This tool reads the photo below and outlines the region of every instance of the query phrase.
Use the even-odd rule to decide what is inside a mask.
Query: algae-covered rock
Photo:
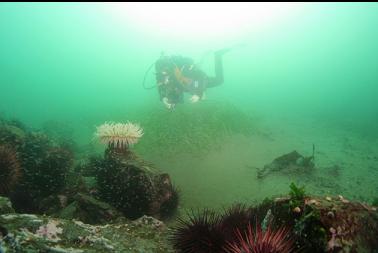
[[[65,147],[56,143],[47,136],[37,131],[33,131],[22,126],[22,124],[16,121],[8,121],[2,120],[0,123],[0,142],[3,147],[3,157],[4,169],[2,169],[3,183],[0,183],[0,194],[9,196],[15,209],[20,212],[34,213],[41,212],[38,208],[41,200],[52,194],[56,194],[63,190],[67,184],[67,177],[74,160],[74,156],[72,152]]]
[[[110,221],[114,220],[123,216],[122,214],[110,205],[104,202],[98,200],[88,195],[80,193],[74,197],[74,201],[67,206],[59,213],[58,217],[65,219],[77,219],[85,223],[92,224],[103,224]]]
[[[26,134],[25,130],[13,125],[8,124],[10,123],[6,123],[2,122],[4,123],[0,123],[0,142],[3,144],[7,144],[12,146],[13,147],[18,147],[23,143],[26,136]]]
[[[7,235],[3,238],[0,251],[10,253],[15,252],[19,253],[34,252],[84,252],[88,253],[97,252],[102,252],[169,253],[173,252],[166,240],[168,229],[162,222],[150,217],[144,217],[133,222],[122,222],[115,224],[110,224],[101,226],[97,226],[86,224],[80,221],[59,219],[44,216],[20,214],[8,214],[6,215],[0,215],[0,225],[7,231]]]
[[[311,253],[322,252],[349,252],[353,253],[374,252],[378,247],[378,213],[376,208],[363,203],[350,201],[340,196],[324,197],[306,196],[298,207],[293,209],[291,204],[292,200],[290,197],[284,198],[278,198],[274,201],[260,205],[256,210],[263,214],[270,210],[277,226],[283,225],[292,227],[292,231],[296,236],[296,240],[298,247],[302,249],[301,252],[307,252]],[[264,218],[264,215],[259,216]]]
[[[5,197],[1,197],[0,195],[0,214],[4,214],[13,213],[15,212],[9,199]]]
[[[104,201],[112,205],[123,213],[127,218],[134,219],[147,215],[159,218],[167,218],[173,215],[178,205],[179,198],[178,193],[171,181],[170,176],[166,173],[160,173],[147,163],[135,157],[135,154],[129,150],[125,152],[111,148],[107,148],[105,152],[105,159],[96,159],[91,166],[95,168],[98,191],[100,198]]]

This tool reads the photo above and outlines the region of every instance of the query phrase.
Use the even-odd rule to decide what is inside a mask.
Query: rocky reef
[[[208,252],[231,253],[242,252],[246,253],[265,252],[281,253],[286,252],[306,252],[310,253],[333,252],[339,252],[362,253],[375,252],[378,247],[378,213],[375,207],[363,203],[350,201],[340,196],[309,196],[305,194],[304,188],[292,184],[289,195],[273,199],[267,199],[257,206],[232,208],[223,213],[218,213],[207,210],[189,215],[187,219],[179,219],[179,225],[174,228],[171,242],[176,250],[183,253],[196,252]],[[264,251],[258,251],[259,246]]]
[[[166,225],[160,221],[148,216],[144,216],[134,221],[126,220],[122,218],[116,222],[104,225],[90,225],[78,220],[53,218],[48,216],[35,215],[31,214],[20,214],[12,212],[12,209],[8,209],[9,201],[5,198],[0,198],[0,252],[16,253],[45,252],[67,253],[82,252],[129,252],[152,253],[166,253],[173,252],[166,240],[169,231]]]
[[[267,199],[257,205],[238,204],[226,209],[223,213],[207,210],[190,213],[187,217],[181,216],[168,227],[164,222],[175,217],[180,197],[179,192],[168,174],[158,170],[135,153],[131,148],[143,134],[141,127],[131,124],[105,124],[99,133],[100,140],[107,145],[103,154],[93,156],[76,164],[72,150],[56,142],[43,133],[27,128],[19,122],[0,120],[0,172],[3,180],[0,186],[0,216],[0,252],[87,252],[196,253],[253,253],[260,243],[267,252],[282,253],[299,251],[313,253],[329,252],[374,253],[378,247],[378,213],[375,206],[347,199],[342,196],[312,196],[307,194],[304,187],[291,184],[289,195]],[[310,175],[315,169],[314,155],[306,157],[294,151],[277,158],[257,172],[261,180],[274,173],[289,173]],[[236,122],[216,127],[225,135],[230,131],[248,134],[252,129],[249,120],[245,119],[244,125]],[[187,144],[192,147],[203,144],[195,141]],[[195,124],[189,123],[188,128],[195,129]],[[232,116],[226,113],[225,118],[219,116],[222,120]],[[199,120],[208,120],[202,115]],[[270,238],[266,244],[263,238]],[[181,117],[177,115],[165,117]]]
[[[36,215],[15,213],[8,198],[0,197],[0,243],[2,251],[11,252],[149,252],[153,253],[166,252],[193,252],[192,249],[203,250],[197,252],[206,252],[206,245],[211,245],[212,252],[243,252],[237,248],[248,238],[240,237],[245,232],[258,233],[262,239],[265,232],[274,238],[274,245],[286,245],[287,252],[307,252],[311,253],[322,252],[340,252],[362,253],[374,252],[378,247],[378,214],[376,207],[363,203],[349,201],[341,196],[307,196],[301,187],[291,187],[290,195],[264,200],[261,204],[254,206],[236,205],[219,214],[214,211],[206,210],[199,212],[193,212],[188,218],[182,217],[170,228],[161,221],[152,217],[144,216],[132,221],[125,218],[114,209],[106,204],[86,196],[77,196],[78,200],[67,209],[62,211],[60,218],[44,215]],[[89,220],[86,214],[82,216],[86,223],[74,217],[81,217],[74,212],[78,210],[88,210],[92,217],[96,216],[98,220]],[[282,242],[290,237],[290,244]],[[256,226],[259,230],[252,232]],[[256,252],[250,249],[247,253]],[[205,246],[200,243],[206,241]],[[239,231],[239,236],[234,232]]]
[[[93,224],[108,222],[119,216],[136,219],[148,214],[157,218],[168,218],[172,216],[177,208],[179,199],[178,191],[173,185],[169,175],[155,169],[153,165],[140,158],[131,150],[130,146],[136,143],[143,134],[141,127],[131,123],[104,124],[98,128],[97,136],[107,147],[103,156],[92,155],[87,161],[83,160],[78,164],[70,148],[54,140],[59,139],[54,134],[52,139],[43,132],[33,129],[29,129],[17,121],[11,121],[2,119],[0,123],[0,174],[4,180],[0,183],[0,195],[9,197],[16,211],[22,213],[47,214],[54,217],[75,218]]]
[[[18,175],[0,183],[7,188],[11,187],[13,191],[4,191],[0,194],[10,197],[16,210],[24,212],[39,212],[38,203],[44,198],[52,194],[56,194],[65,188],[67,184],[67,179],[69,172],[74,160],[74,156],[72,152],[59,144],[53,141],[46,135],[40,131],[29,129],[17,121],[8,121],[2,120],[0,124],[0,142],[2,146],[3,156],[1,170],[1,174],[8,175]],[[8,150],[6,156],[4,150]]]

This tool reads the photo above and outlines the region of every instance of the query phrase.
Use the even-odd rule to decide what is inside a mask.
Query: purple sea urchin
[[[220,219],[218,215],[213,212],[209,210],[204,210],[201,212],[193,212],[189,215],[188,220],[180,219],[178,220],[179,224],[174,230],[174,232],[170,239],[175,249],[176,250],[181,253],[219,253],[224,252],[223,248],[225,244],[225,239],[220,224]]]

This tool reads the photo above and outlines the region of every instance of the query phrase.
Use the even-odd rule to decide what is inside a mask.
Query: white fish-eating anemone
[[[107,144],[110,147],[121,149],[127,148],[132,145],[136,144],[143,135],[143,130],[138,124],[130,123],[132,122],[123,123],[105,122],[105,123],[97,127],[97,131],[95,135],[96,135],[103,144]]]

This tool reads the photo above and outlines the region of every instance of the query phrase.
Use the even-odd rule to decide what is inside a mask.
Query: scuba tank
[[[167,55],[162,51],[159,58],[149,66],[145,73],[142,84],[143,88],[148,89],[152,89],[157,87],[161,83],[165,82],[167,77],[171,78],[175,78],[181,83],[186,83],[190,82],[190,77],[192,76],[193,70],[195,70],[194,64],[194,60],[192,58],[186,57],[179,55],[173,55],[171,56]],[[147,76],[151,70],[155,65],[155,72],[157,85],[155,85],[148,87],[145,85]]]

